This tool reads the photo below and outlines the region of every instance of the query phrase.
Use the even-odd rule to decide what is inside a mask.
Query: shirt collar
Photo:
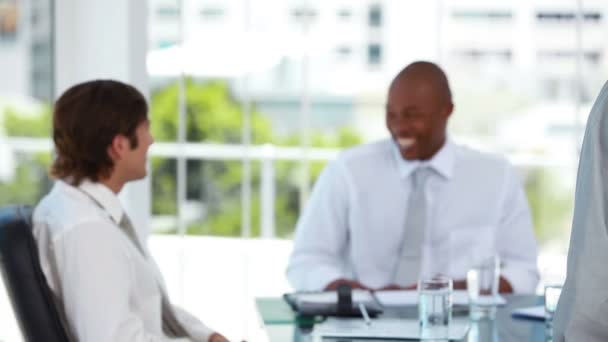
[[[430,167],[440,175],[448,180],[452,177],[453,173],[455,157],[455,152],[453,143],[448,138],[440,149],[430,160],[424,161],[420,161],[416,160],[412,161],[406,160],[402,157],[396,144],[392,139],[392,148],[394,159],[395,159],[399,174],[404,178],[408,178],[413,171],[420,167]]]
[[[113,221],[118,225],[123,215],[123,210],[120,202],[118,196],[107,187],[101,183],[95,182],[88,180],[83,180],[78,188],[90,196],[102,206],[107,212]]]

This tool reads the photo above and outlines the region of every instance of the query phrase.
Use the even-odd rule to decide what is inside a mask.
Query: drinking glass
[[[419,298],[419,312],[420,334],[422,340],[448,340],[449,326],[452,314],[452,293],[453,287],[452,280],[445,276],[432,276],[434,277],[420,279],[418,286]]]
[[[562,289],[562,284],[550,284],[545,286],[544,290],[545,310],[545,320],[548,325],[552,325],[554,315],[559,299]]]
[[[498,256],[492,256],[473,266],[467,273],[467,290],[469,298],[470,312],[470,316],[472,320],[487,319],[494,319],[496,312],[496,302],[498,295],[500,271],[500,261]]]

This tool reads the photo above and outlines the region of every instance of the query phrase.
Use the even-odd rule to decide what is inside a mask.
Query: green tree
[[[0,183],[0,206],[19,203],[24,204],[35,205],[48,191],[51,185],[51,181],[48,172],[51,160],[51,153],[37,153],[33,154],[23,153],[14,153],[15,170],[13,179],[6,181]],[[51,128],[51,114],[50,106],[43,106],[39,112],[31,113],[24,113],[10,107],[5,108],[0,116],[2,119],[2,126],[6,135],[16,137],[33,137],[42,138],[50,136]]]
[[[4,130],[7,136],[28,137],[34,137],[41,138],[50,137],[52,121],[51,118],[51,109],[49,105],[43,105],[39,112],[29,113],[20,112],[13,108],[7,107],[2,114]]]
[[[573,190],[560,185],[558,177],[555,173],[548,169],[535,168],[528,170],[526,178],[525,188],[529,204],[531,208],[533,222],[537,239],[543,242],[554,240],[558,240],[567,235],[566,233],[570,227],[573,210],[573,202],[572,198]]]
[[[230,236],[239,236],[241,232],[241,190],[242,166],[240,161],[196,160],[187,160],[187,199],[203,203],[204,218],[188,227],[189,234],[200,234]],[[186,106],[187,138],[189,142],[211,142],[227,144],[240,144],[243,121],[242,106],[232,97],[225,82],[198,83],[189,79],[185,82]],[[275,161],[276,190],[275,205],[276,228],[278,236],[289,236],[293,230],[297,217],[299,205],[299,194],[296,180],[300,162]],[[176,141],[177,127],[178,85],[173,83],[153,93],[151,103],[153,133],[158,141]],[[154,202],[153,209],[155,214],[176,215],[176,163],[174,159],[154,158],[152,164]],[[273,135],[271,123],[254,105],[251,115],[252,136],[253,144],[271,143],[284,146],[295,146],[299,144],[299,137],[282,137]],[[317,133],[312,134],[312,147],[343,147],[359,144],[362,139],[351,129],[341,129],[338,134],[330,136]],[[251,200],[252,233],[255,237],[259,234],[260,206],[259,194],[260,176],[260,164],[254,161],[252,165],[252,185],[253,191]],[[315,180],[325,163],[313,162],[311,166],[311,178]]]
[[[188,197],[205,204],[205,218],[189,226],[189,233],[234,236],[240,235],[241,217],[240,186],[242,174],[241,161],[191,161],[187,163],[188,175]],[[238,102],[232,97],[226,84],[221,82],[199,83],[187,80],[187,100],[188,140],[239,144],[242,124],[242,113]],[[531,208],[537,237],[541,241],[553,240],[569,229],[572,211],[572,190],[559,185],[560,176],[548,169],[531,169],[527,171],[525,188]],[[51,160],[51,153],[15,153],[15,175],[13,179],[0,182],[0,205],[15,203],[35,204],[50,188],[51,181],[48,176],[48,170]],[[275,161],[275,171],[277,188],[275,205],[277,236],[290,237],[297,218],[299,205],[297,181],[300,170],[298,161]],[[175,215],[177,210],[175,198],[176,163],[174,159],[154,157],[152,161],[153,189],[153,207],[155,215]],[[153,94],[151,110],[153,132],[157,141],[175,141],[177,126],[177,84],[171,84]],[[13,108],[5,108],[1,114],[3,128],[6,135],[12,137],[50,137],[51,117],[50,106],[46,106],[35,113],[23,113]],[[279,145],[295,146],[300,142],[297,136],[282,137],[274,136],[270,121],[254,108],[252,118],[254,143],[258,144],[270,142]],[[316,147],[344,147],[361,143],[360,137],[350,129],[343,129],[333,135],[311,134],[312,145]],[[254,235],[259,234],[259,162],[253,162],[252,222]],[[310,166],[311,178],[314,182],[325,165],[325,162],[312,162]]]

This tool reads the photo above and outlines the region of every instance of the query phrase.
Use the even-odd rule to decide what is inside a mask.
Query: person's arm
[[[374,290],[382,291],[387,290],[416,290],[417,288],[417,284],[414,284],[403,286],[395,284],[390,284],[383,287]]]
[[[214,331],[208,327],[200,320],[196,317],[180,307],[172,304],[172,309],[175,317],[181,325],[188,333],[191,338],[196,342],[222,342],[227,340],[224,336]],[[162,276],[162,273],[156,262],[153,258],[149,257],[148,263],[154,267],[156,272]],[[146,242],[144,245],[148,255],[152,255]],[[163,283],[161,284],[166,290],[166,285],[162,279]]]
[[[325,286],[324,290],[329,291],[337,290],[338,287],[343,284],[348,285],[353,289],[371,290],[371,289],[364,285],[356,281],[349,279],[341,278],[332,281],[327,285]]]
[[[288,279],[293,287],[299,291],[317,291],[325,289],[335,281],[346,278],[343,272],[343,259],[348,237],[348,182],[346,173],[339,161],[333,161],[325,168],[316,183],[313,191],[305,209],[298,221],[294,242],[294,248],[288,264],[287,273]]]
[[[501,219],[497,228],[496,243],[502,266],[501,271],[501,292],[528,293],[534,292],[539,279],[537,264],[537,248],[529,206],[523,188],[515,171],[510,165],[506,167],[504,187],[504,201],[502,207]]]
[[[499,286],[498,291],[501,293],[512,293],[513,289],[510,283],[505,277],[501,276],[500,275],[499,282]],[[465,280],[454,280],[453,283],[453,289],[458,290],[462,290],[467,289],[467,281]]]
[[[204,324],[197,318],[185,310],[173,304],[173,309],[176,315],[176,317],[181,324],[195,341],[207,342],[228,342],[228,340],[222,335],[216,332],[215,332]]]
[[[55,259],[60,280],[60,289],[66,316],[73,335],[79,341],[95,342],[118,341],[149,342],[174,341],[191,341],[187,338],[169,339],[160,334],[155,334],[146,330],[141,317],[129,308],[130,296],[140,289],[134,289],[134,265],[116,235],[111,229],[118,229],[101,221],[91,221],[82,223],[57,238],[54,244]]]

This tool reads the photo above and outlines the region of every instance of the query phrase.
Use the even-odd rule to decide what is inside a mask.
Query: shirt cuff
[[[176,314],[178,320],[189,334],[193,341],[198,342],[208,342],[210,336],[215,332],[211,329],[205,325],[197,318],[177,306],[173,306],[174,311]]]
[[[300,267],[288,271],[288,279],[296,291],[322,291],[331,282],[340,278],[344,278],[344,275],[339,271],[332,267],[322,266],[318,266],[311,269]]]

